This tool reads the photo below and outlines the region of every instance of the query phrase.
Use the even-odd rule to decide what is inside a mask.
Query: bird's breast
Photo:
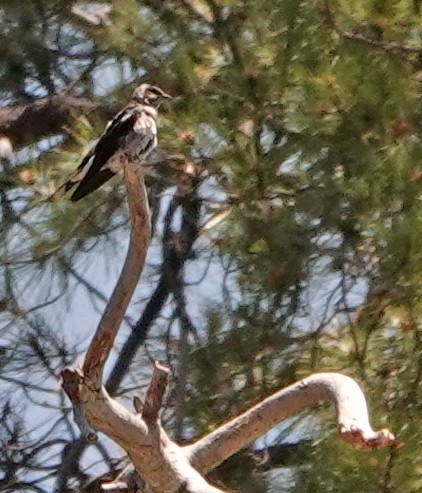
[[[156,147],[157,143],[157,139],[155,134],[151,133],[145,134],[146,133],[140,134],[135,132],[131,132],[131,134],[127,137],[125,149],[125,153],[130,159],[135,160],[141,161],[146,158],[151,151]]]
[[[147,112],[141,112],[135,123],[131,132],[127,135],[126,142],[126,154],[133,159],[142,160],[157,146],[157,130],[155,118]]]

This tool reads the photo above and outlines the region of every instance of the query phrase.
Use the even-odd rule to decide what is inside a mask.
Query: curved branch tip
[[[339,428],[340,438],[354,447],[362,450],[369,451],[385,447],[394,445],[396,442],[395,436],[387,429],[382,429],[379,431],[366,432],[354,426],[345,426],[340,423]]]

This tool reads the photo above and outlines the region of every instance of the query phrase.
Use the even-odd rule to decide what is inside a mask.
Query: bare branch
[[[72,110],[77,109],[87,112],[94,110],[101,105],[97,102],[65,94],[62,94],[40,99],[27,105],[0,108],[0,134],[4,135],[10,139],[15,147],[26,143],[32,139],[37,139],[42,137],[60,132],[64,123]]]
[[[130,335],[123,346],[106,384],[107,389],[110,394],[115,393],[138,349],[143,344],[152,325],[161,311],[175,285],[177,286],[179,277],[185,264],[192,252],[193,246],[197,239],[200,231],[200,211],[201,201],[198,195],[198,190],[202,177],[190,176],[185,189],[179,188],[170,205],[171,210],[167,213],[165,221],[166,225],[163,242],[164,258],[160,279],[154,292],[151,296],[140,318],[134,326]],[[174,234],[170,226],[175,211],[180,205],[182,209],[182,224],[179,232]]]
[[[166,388],[169,370],[156,362],[150,386],[147,392],[143,407],[139,399],[135,400],[137,414],[131,413],[110,397],[102,385],[103,368],[142,270],[150,237],[149,212],[144,184],[136,170],[126,163],[125,172],[132,229],[127,256],[121,274],[86,355],[83,370],[65,370],[62,374],[64,388],[72,401],[84,428],[86,422],[93,428],[106,434],[126,451],[140,477],[145,479],[152,491],[163,493],[223,493],[218,489],[209,484],[202,475],[291,415],[324,401],[332,402],[336,405],[338,426],[342,438],[354,446],[369,450],[393,444],[395,437],[387,430],[373,431],[369,423],[368,414],[365,398],[359,387],[351,378],[335,373],[316,374],[275,394],[188,447],[180,447],[168,437],[159,420],[158,415]],[[176,248],[171,248],[166,255],[174,255],[180,269],[184,258]],[[111,483],[111,488],[125,489],[129,483],[120,480]],[[187,244],[189,251],[193,243],[188,240]],[[196,219],[192,226],[196,232],[197,224]]]
[[[112,10],[112,7],[108,5],[99,5],[93,14],[90,13],[77,5],[73,5],[71,9],[72,14],[79,17],[85,21],[91,24],[96,26],[100,25],[111,26],[111,22],[109,16]]]
[[[157,417],[166,385],[168,370],[157,363],[151,385],[146,397],[143,415],[147,418],[148,424],[139,416],[131,413],[110,397],[101,385],[104,364],[110,352],[120,324],[138,280],[143,266],[150,235],[149,213],[144,185],[139,179],[139,174],[126,163],[125,172],[132,229],[128,252],[121,274],[86,355],[83,370],[65,370],[62,375],[64,388],[75,406],[83,405],[83,415],[91,427],[103,432],[126,450],[136,469],[148,482],[152,489],[164,493],[222,493],[212,486],[194,469],[190,465],[182,449],[170,440],[158,421]]]
[[[84,377],[89,379],[97,390],[101,387],[103,368],[106,360],[113,346],[114,341],[134,291],[138,283],[143,268],[147,250],[150,240],[150,218],[147,197],[144,183],[139,172],[126,163],[125,167],[125,177],[131,221],[131,235],[126,259],[119,278],[104,312],[96,332],[88,350],[83,367]]]
[[[310,407],[314,406],[323,401],[327,401],[335,404],[337,413],[337,420],[341,438],[355,447],[367,450],[371,450],[394,444],[394,436],[387,430],[373,431],[369,423],[366,401],[361,389],[353,379],[337,373],[318,373],[274,394],[193,444],[184,448],[193,467],[203,474],[214,468],[239,450],[255,440],[275,425],[292,415]]]
[[[219,489],[213,487],[190,465],[183,449],[171,441],[159,422],[148,424],[138,415],[134,415],[109,396],[103,388],[98,391],[83,379],[81,381],[76,373],[68,371],[67,380],[69,388],[78,387],[77,399],[84,404],[84,414],[92,427],[104,433],[122,447],[128,454],[138,472],[148,483],[154,492],[167,493],[222,493]],[[155,378],[160,381],[166,373],[161,367]]]
[[[190,446],[181,447],[172,442],[158,421],[147,423],[138,415],[134,415],[108,396],[105,391],[95,392],[88,386],[80,384],[80,399],[84,404],[86,416],[91,425],[105,433],[127,451],[138,473],[146,480],[153,490],[165,493],[189,492],[196,493],[216,493],[220,491],[207,483],[201,475],[216,467],[226,459],[256,439],[277,424],[293,414],[314,406],[324,401],[334,403],[337,411],[337,421],[341,438],[353,446],[367,450],[388,446],[394,444],[394,436],[387,430],[373,431],[369,423],[365,397],[356,382],[347,376],[335,373],[319,373],[311,376],[285,389],[281,390],[219,428]],[[164,388],[163,382],[167,379],[168,370],[157,365],[146,400],[157,415]],[[128,466],[127,474],[134,470]],[[124,486],[121,481],[117,481],[119,487]],[[114,481],[111,486],[117,487]],[[159,399],[152,398],[155,394]]]
[[[80,430],[83,437],[90,443],[95,443],[97,440],[97,435],[94,429],[90,426],[85,417],[82,403],[73,405],[74,416],[74,420]]]
[[[147,490],[144,483],[140,477],[137,473],[132,464],[128,464],[113,481],[102,483],[101,487],[103,491],[118,492],[128,491],[127,492],[135,491],[138,493],[142,493]]]
[[[397,52],[414,54],[418,54],[422,52],[422,47],[405,44],[401,44],[393,41],[378,41],[367,37],[359,33],[348,31],[342,31],[337,28],[337,32],[346,39],[357,41],[388,52]]]
[[[407,54],[420,54],[422,51],[422,46],[418,46],[409,44],[402,44],[392,41],[377,40],[369,37],[358,32],[351,31],[342,29],[337,22],[332,8],[327,3],[323,10],[326,23],[330,27],[342,38],[363,43],[376,49],[388,52],[393,52]]]

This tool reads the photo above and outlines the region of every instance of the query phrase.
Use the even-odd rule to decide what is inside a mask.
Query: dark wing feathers
[[[137,118],[137,112],[128,106],[119,113],[115,117],[106,128],[105,132],[101,136],[93,150],[94,159],[84,179],[93,175],[101,169],[119,148],[123,139],[125,138],[132,129]]]
[[[107,181],[111,179],[115,174],[111,170],[106,168],[98,172],[85,183],[83,179],[73,193],[71,197],[71,201],[77,201],[81,199],[90,193],[98,188]]]
[[[112,119],[107,126],[104,132],[93,148],[83,159],[81,163],[76,170],[72,173],[67,182],[62,185],[52,197],[53,201],[73,188],[76,187],[71,197],[71,201],[77,201],[98,188],[104,183],[113,177],[116,174],[106,166],[111,157],[120,149],[125,146],[124,139],[134,130],[140,138],[138,142],[143,152],[147,152],[154,146],[155,138],[155,127],[142,109],[136,103],[131,102]]]
[[[71,197],[71,201],[77,201],[103,184],[115,175],[110,169],[101,169],[119,148],[124,137],[132,130],[138,116],[134,103],[131,103],[122,110],[110,121],[102,135],[95,145],[83,159],[81,163],[64,184],[52,195],[51,200],[55,200],[63,195],[76,186],[75,190]]]
[[[72,195],[71,200],[75,202],[100,186],[114,176],[114,173],[108,169],[102,170],[108,161],[119,148],[122,141],[133,128],[134,123],[138,115],[131,108],[127,107],[117,114],[98,141],[94,148],[84,159],[78,169],[82,171],[85,166],[89,164],[89,167],[79,183],[75,191]],[[91,163],[88,162],[92,159]]]
[[[52,195],[49,200],[55,201],[64,195],[70,190],[76,186],[82,180],[83,176],[86,172],[86,167],[93,156],[95,148],[93,148],[83,159],[81,163],[69,177],[67,181],[56,190]]]

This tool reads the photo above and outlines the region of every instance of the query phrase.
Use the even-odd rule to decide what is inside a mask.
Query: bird
[[[172,97],[157,86],[144,83],[135,88],[131,101],[109,121],[103,133],[94,146],[83,159],[81,163],[68,179],[52,196],[53,201],[74,188],[70,200],[74,202],[78,201],[97,189],[114,176],[122,169],[122,164],[125,160],[140,165],[157,145],[157,110],[163,101],[172,99]]]

